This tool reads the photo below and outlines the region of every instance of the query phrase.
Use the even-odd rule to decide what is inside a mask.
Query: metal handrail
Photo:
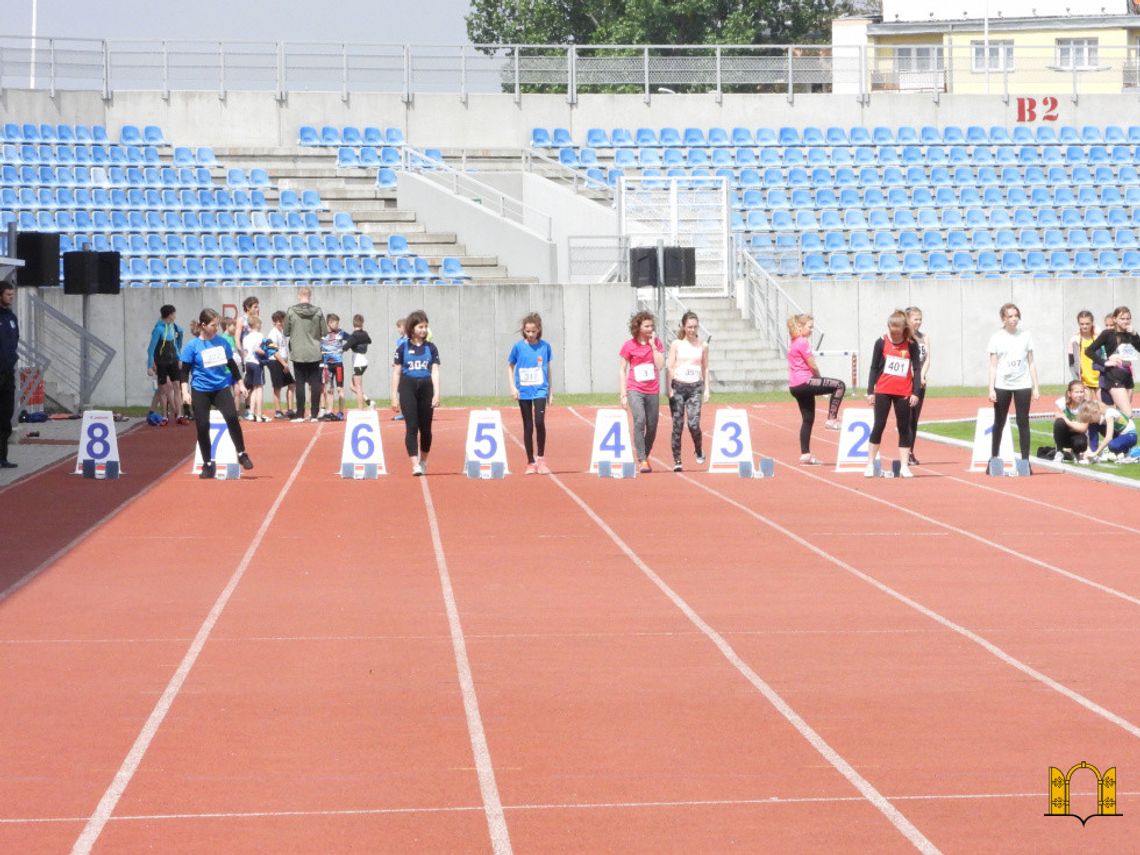
[[[450,187],[453,194],[477,201],[493,213],[526,229],[548,241],[552,240],[553,220],[551,216],[489,185],[474,178],[468,173],[454,168],[442,161],[428,156],[424,150],[406,145],[401,148],[402,168],[407,171],[416,172]],[[536,221],[541,228],[535,228]]]
[[[25,340],[21,339],[17,343],[17,358],[23,369],[30,369],[36,373],[32,383],[25,383],[22,376],[18,379],[19,400],[13,416],[13,420],[17,418],[19,413],[28,408],[30,398],[34,393],[38,382],[42,382],[51,364],[51,360],[37,348]]]
[[[40,359],[45,359],[59,369],[53,380],[60,389],[74,395],[80,407],[91,405],[93,394],[116,354],[116,350],[63,313],[35,295],[30,295],[30,327],[29,346]]]
[[[746,283],[746,311],[755,328],[761,331],[786,356],[788,348],[786,329],[787,317],[793,314],[805,314],[804,310],[778,283],[751,254],[739,248],[737,254],[739,272]],[[817,334],[816,348],[823,339],[823,330],[817,325],[814,330]]]
[[[536,149],[529,147],[522,152],[522,168],[528,172],[535,172],[534,165],[537,161],[551,171],[541,173],[542,177],[549,178],[559,178],[570,182],[575,193],[580,193],[584,190],[592,191],[601,195],[613,207],[616,203],[616,191],[607,183],[599,183],[586,177],[583,173]]]

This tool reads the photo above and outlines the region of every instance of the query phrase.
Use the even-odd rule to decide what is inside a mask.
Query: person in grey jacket
[[[288,338],[296,385],[297,415],[293,422],[303,422],[307,388],[311,399],[311,421],[317,421],[320,404],[322,382],[320,340],[327,330],[322,309],[311,304],[311,289],[303,286],[298,293],[298,303],[290,307],[286,312],[283,331]]]

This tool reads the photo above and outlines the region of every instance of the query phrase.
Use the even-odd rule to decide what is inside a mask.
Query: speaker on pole
[[[664,248],[664,286],[669,287],[695,287],[696,283],[695,274],[695,247],[678,247],[674,246]]]
[[[105,251],[96,253],[98,257],[97,270],[98,271],[96,293],[112,295],[120,295],[121,254],[116,251]]]
[[[657,286],[657,249],[653,247],[634,247],[629,249],[629,265],[631,286],[637,288]]]
[[[16,256],[25,262],[25,266],[19,269],[17,275],[18,286],[42,287],[55,287],[59,285],[60,252],[60,237],[58,233],[21,232],[16,236]]]
[[[64,293],[70,295],[84,295],[96,293],[98,277],[98,261],[96,252],[84,251],[71,251],[63,254],[64,282]]]

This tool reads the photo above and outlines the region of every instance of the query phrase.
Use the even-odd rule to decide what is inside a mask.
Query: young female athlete
[[[1091,427],[1101,425],[1105,431],[1105,441],[1095,453],[1086,453],[1092,462],[1111,462],[1120,459],[1128,459],[1131,449],[1137,445],[1137,432],[1135,424],[1130,415],[1097,401],[1086,401],[1080,408],[1078,413],[1080,420]]]
[[[629,329],[631,338],[625,342],[619,352],[619,384],[621,405],[629,409],[633,418],[633,441],[641,473],[652,472],[649,458],[655,438],[659,418],[660,372],[664,366],[664,345],[655,334],[655,317],[647,311],[640,311],[630,318]]]
[[[199,335],[183,346],[180,356],[183,376],[190,386],[191,402],[203,464],[199,477],[205,479],[215,478],[216,466],[212,458],[209,425],[211,407],[217,408],[223,416],[238,456],[238,461],[245,470],[253,469],[253,464],[245,448],[243,434],[231,388],[236,384],[239,394],[245,393],[230,344],[218,334],[218,312],[208,308],[202,310],[199,316]]]
[[[1080,380],[1088,393],[1088,400],[1097,400],[1100,384],[1099,369],[1094,366],[1100,362],[1086,355],[1086,350],[1097,338],[1094,315],[1089,310],[1082,310],[1077,314],[1078,330],[1070,339],[1067,359],[1071,377],[1076,380]]]
[[[820,462],[810,454],[810,439],[815,417],[815,396],[830,395],[828,417],[826,428],[839,431],[841,425],[838,419],[839,411],[847,387],[842,380],[822,377],[815,360],[810,343],[810,337],[814,328],[814,320],[811,315],[797,314],[789,317],[787,323],[790,339],[787,357],[788,363],[789,391],[797,403],[802,419],[799,437],[801,455],[799,463],[811,466]]]
[[[1096,426],[1081,422],[1079,415],[1080,407],[1088,400],[1095,400],[1096,391],[1089,391],[1081,379],[1074,379],[1068,384],[1065,395],[1056,401],[1057,416],[1053,423],[1053,436],[1056,449],[1054,461],[1059,462],[1063,460],[1086,462],[1083,458],[1090,445],[1095,452],[1098,430]]]
[[[528,463],[524,474],[552,474],[544,459],[546,439],[545,408],[553,399],[550,372],[552,353],[550,345],[542,339],[542,319],[538,313],[530,313],[523,319],[520,331],[523,338],[512,346],[508,359],[508,381],[512,396],[518,402],[523,423],[523,441]],[[533,444],[537,438],[537,457]]]
[[[919,345],[915,340],[905,312],[896,311],[889,316],[887,334],[877,340],[874,345],[868,380],[868,402],[874,405],[874,421],[868,444],[868,462],[864,473],[866,477],[874,477],[874,466],[889,412],[894,409],[899,436],[900,477],[907,478],[913,477],[909,467],[910,449],[907,444],[911,435],[910,426],[911,411],[918,403],[921,386]]]
[[[697,465],[704,464],[703,446],[700,422],[702,402],[708,402],[710,394],[708,372],[709,349],[707,344],[699,339],[699,318],[695,312],[689,311],[683,314],[676,339],[671,342],[668,352],[666,374],[672,420],[671,448],[674,462],[673,471],[682,471],[681,448],[683,428],[686,423],[693,441]]]
[[[432,425],[433,409],[439,406],[440,397],[439,376],[440,359],[435,344],[427,341],[428,319],[425,312],[416,309],[406,319],[407,339],[397,347],[394,355],[391,384],[391,404],[394,411],[405,416],[405,446],[412,465],[412,475],[424,476],[432,441]]]
[[[991,440],[991,458],[999,458],[1002,433],[1006,426],[1010,404],[1014,403],[1021,458],[1029,460],[1030,446],[1029,413],[1031,401],[1040,398],[1032,336],[1019,327],[1021,316],[1018,307],[1012,303],[1002,305],[1000,312],[1003,327],[991,336],[987,349],[990,358],[989,375],[989,400],[994,403],[994,425]]]
[[[1107,390],[1116,409],[1127,416],[1131,414],[1134,383],[1133,366],[1140,361],[1140,336],[1133,331],[1131,310],[1126,306],[1120,306],[1113,310],[1113,328],[1104,330],[1083,352],[1091,359],[1100,361],[1103,366],[1100,377],[1102,388]],[[1103,348],[1103,359],[1098,356]]]
[[[910,432],[907,444],[909,451],[909,465],[920,465],[914,453],[918,424],[924,401],[929,369],[931,362],[929,335],[922,332],[923,316],[922,310],[914,305],[906,309],[907,321],[919,350],[919,364],[916,369],[919,374],[920,384],[918,388],[918,403],[911,409]]]

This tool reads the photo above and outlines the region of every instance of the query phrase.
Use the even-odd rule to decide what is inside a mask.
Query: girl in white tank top
[[[672,450],[674,461],[673,471],[682,471],[681,440],[684,424],[688,426],[694,445],[697,465],[704,465],[702,437],[700,424],[701,404],[709,400],[708,376],[708,345],[699,339],[699,320],[695,312],[686,312],[682,318],[678,338],[671,343],[666,366],[672,418]]]

